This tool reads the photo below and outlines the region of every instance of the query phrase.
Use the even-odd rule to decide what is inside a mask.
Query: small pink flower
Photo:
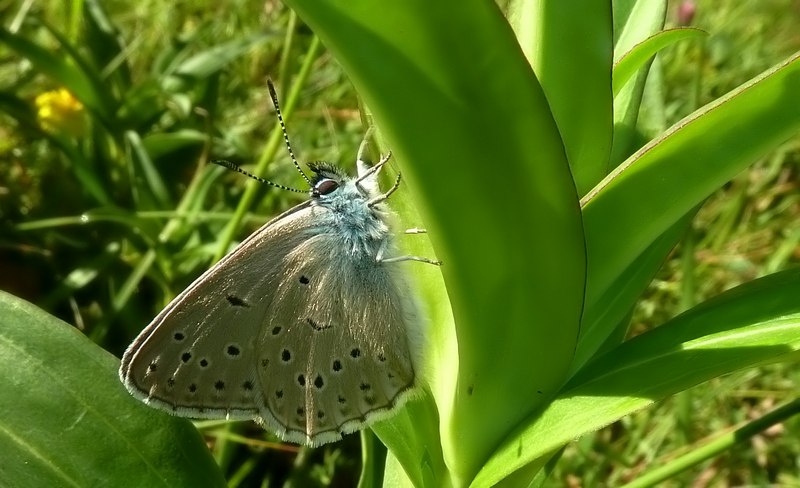
[[[692,0],[684,0],[678,5],[677,10],[677,22],[679,25],[686,26],[691,25],[697,10],[696,2]]]

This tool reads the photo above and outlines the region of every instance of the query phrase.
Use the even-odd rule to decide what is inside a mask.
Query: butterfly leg
[[[421,228],[409,228],[404,231],[404,234],[411,235],[422,234],[426,234],[428,230]]]
[[[428,258],[417,256],[401,256],[383,259],[378,262],[385,263],[393,263],[405,261],[415,261],[433,265],[437,266],[441,266],[442,262],[438,260],[433,260]]]
[[[407,261],[415,261],[429,264],[441,267],[442,263],[441,261],[418,256],[413,256],[409,255],[384,258],[384,254],[388,243],[388,241],[384,241],[378,251],[375,258],[377,263],[393,263]]]
[[[394,184],[388,191],[383,194],[376,197],[367,202],[368,207],[372,207],[381,203],[389,198],[390,195],[396,191],[399,187],[401,180],[401,175],[399,172]]]
[[[365,179],[369,177],[381,169],[384,164],[391,158],[391,151],[386,156],[381,158],[379,162],[373,166],[366,162],[366,154],[369,148],[369,141],[374,131],[374,127],[369,127],[364,135],[359,147],[356,160],[359,167],[359,173],[360,177],[356,180],[356,184],[360,183]]]
[[[384,156],[374,165],[370,167],[365,160],[365,156],[369,143],[369,138],[373,132],[373,128],[369,128],[358,150],[357,161],[357,165],[359,169],[359,176],[354,183],[363,190],[362,182],[365,185],[369,184],[375,192],[379,191],[376,180],[372,183],[363,181],[379,172],[390,159],[392,155],[390,151],[386,156]],[[374,198],[367,202],[368,207],[372,207],[379,204],[384,201],[399,188],[401,178],[399,172],[393,186],[386,192]]]
[[[360,184],[364,180],[382,169],[382,168],[390,159],[393,153],[389,152],[387,155],[382,157],[377,163],[364,172],[360,174],[359,178],[355,181],[356,185]],[[367,163],[363,160],[361,156],[359,155],[356,163],[367,166]]]

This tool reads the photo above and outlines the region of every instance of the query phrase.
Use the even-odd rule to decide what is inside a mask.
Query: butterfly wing
[[[313,445],[327,443],[383,417],[402,404],[414,390],[418,358],[411,355],[409,344],[421,340],[415,307],[393,265],[381,265],[372,257],[343,252],[340,236],[325,232],[332,211],[304,203],[266,224],[173,300],[135,340],[123,357],[120,376],[131,393],[154,406],[182,416],[205,418],[256,418],[285,440]]]
[[[257,339],[276,289],[271,283],[277,283],[282,269],[281,262],[284,256],[304,240],[309,221],[302,213],[311,211],[309,203],[304,203],[268,222],[194,282],[171,302],[132,343],[124,354],[120,370],[121,380],[133,395],[151,405],[181,416],[204,418],[254,418],[258,415],[261,398],[259,379],[256,371]]]
[[[416,311],[395,265],[381,265],[371,256],[344,253],[341,238],[334,234],[320,233],[306,240],[285,257],[282,279],[259,341],[263,347],[259,361],[261,382],[265,387],[264,421],[286,439],[313,445],[334,441],[387,415],[402,404],[414,391],[419,360],[410,351],[419,351],[420,347],[410,347],[421,340]]]

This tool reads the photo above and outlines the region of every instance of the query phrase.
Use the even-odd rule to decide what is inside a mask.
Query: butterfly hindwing
[[[415,360],[410,353],[407,333],[417,323],[415,308],[400,291],[401,277],[395,275],[393,268],[336,251],[342,242],[334,235],[320,232],[287,254],[282,278],[259,342],[263,345],[260,374],[266,391],[266,403],[262,418],[288,440],[310,444],[319,444],[331,441],[368,424],[402,403],[413,390],[415,383]]]

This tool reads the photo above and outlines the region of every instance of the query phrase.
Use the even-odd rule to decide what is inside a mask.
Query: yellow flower
[[[46,92],[36,96],[35,103],[38,109],[37,114],[40,126],[46,131],[52,133],[63,133],[75,137],[81,137],[86,131],[86,121],[84,115],[84,108],[81,102],[74,97],[67,89],[60,89]]]

